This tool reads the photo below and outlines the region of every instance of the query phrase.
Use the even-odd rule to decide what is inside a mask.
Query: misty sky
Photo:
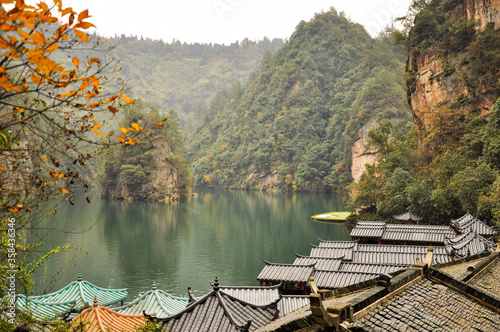
[[[290,36],[298,23],[302,20],[310,20],[316,12],[326,11],[333,5],[339,12],[344,11],[352,20],[365,26],[373,37],[395,18],[406,14],[410,0],[328,0],[177,0],[144,0],[140,1],[122,0],[64,0],[63,5],[73,7],[77,12],[87,8],[93,17],[88,20],[96,25],[98,33],[103,36],[111,36],[124,34],[128,36],[133,35],[159,39],[169,42],[175,39],[183,42],[218,43],[228,44],[247,38],[257,41],[265,36],[272,38],[286,38]]]

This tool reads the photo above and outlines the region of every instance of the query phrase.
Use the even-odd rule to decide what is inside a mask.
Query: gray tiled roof
[[[350,248],[340,247],[320,247],[312,245],[311,244],[311,249],[310,256],[313,257],[336,258],[343,257],[343,259],[347,260],[351,260],[352,258],[353,249],[355,248],[354,246]]]
[[[424,242],[430,243],[433,242],[439,242],[443,243],[446,236],[453,236],[457,234],[449,226],[429,225],[419,225],[397,224],[387,224],[382,236],[381,235],[381,240],[392,241]]]
[[[267,305],[271,303],[275,302],[280,299],[279,289],[279,285],[268,287],[261,287],[239,286],[221,286],[220,290],[229,295],[236,298],[248,303],[256,305]]]
[[[220,332],[246,331],[247,330],[252,331],[267,324],[275,318],[278,314],[277,301],[266,306],[258,306],[250,304],[235,298],[225,293],[221,290],[214,289],[214,290],[201,299],[188,306],[186,309],[176,315],[158,320],[162,323],[162,331],[177,332],[195,331],[200,332],[211,332],[215,331]]]
[[[481,253],[495,250],[496,245],[492,240],[486,239],[480,235],[471,231],[469,232],[453,238],[447,238],[445,242],[447,249],[458,258],[463,258]]]
[[[475,276],[466,283],[474,286],[484,292],[494,297],[500,298],[500,258],[497,257],[493,262],[486,267]]]
[[[318,239],[319,243],[318,247],[327,247],[346,248],[351,248],[357,244],[357,241],[334,241]]]
[[[383,264],[406,265],[412,265],[416,263],[417,256],[421,261],[424,261],[426,254],[422,253],[389,252],[369,251],[355,251],[353,255],[352,261],[355,263],[372,264]]]
[[[342,258],[332,258],[316,257],[304,256],[295,254],[297,257],[293,263],[293,265],[308,265],[315,264],[315,269],[322,270],[328,270],[333,271],[338,269],[342,262]]]
[[[354,272],[377,273],[381,273],[388,274],[400,270],[407,268],[409,265],[382,264],[369,264],[359,263],[347,262],[343,262],[340,266],[338,270],[348,272]]]
[[[385,230],[385,222],[360,221],[359,220],[351,231],[350,236],[353,238],[380,238]]]
[[[279,264],[272,263],[264,261],[266,265],[260,273],[256,280],[263,281],[282,282],[307,283],[314,270],[314,264],[308,265]]]
[[[322,289],[332,289],[339,288],[359,283],[368,280],[378,278],[380,274],[378,273],[351,272],[342,271],[314,271],[313,277],[317,286]]]
[[[450,224],[460,233],[467,233],[471,231],[483,236],[490,236],[494,235],[494,231],[487,225],[483,222],[477,218],[468,213],[463,216],[457,219],[450,221]]]
[[[388,304],[378,308],[361,318],[356,324],[366,331],[480,331],[497,331],[500,324],[500,315],[487,307],[479,304],[465,295],[450,288],[433,282],[428,279],[424,279],[405,291]]]
[[[283,295],[278,303],[279,317],[282,317],[293,311],[310,304],[310,300],[308,295]]]

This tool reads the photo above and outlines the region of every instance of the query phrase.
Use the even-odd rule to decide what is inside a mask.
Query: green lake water
[[[263,260],[279,263],[292,263],[295,257],[294,252],[305,255],[310,253],[310,244],[318,244],[317,238],[332,240],[349,240],[349,229],[343,224],[318,223],[310,220],[310,216],[323,212],[340,211],[345,207],[343,203],[336,195],[302,193],[292,194],[229,190],[199,189],[194,190],[199,195],[189,201],[169,203],[143,202],[131,202],[102,199],[97,191],[91,193],[92,204],[88,204],[83,196],[75,198],[75,206],[66,206],[56,214],[57,227],[74,233],[52,232],[44,238],[45,247],[71,244],[88,252],[75,256],[77,251],[61,252],[49,259],[46,272],[41,268],[34,277],[38,281],[46,279],[65,266],[56,283],[50,287],[43,285],[36,286],[36,294],[58,290],[77,278],[78,272],[82,273],[83,279],[105,288],[128,288],[128,302],[140,292],[149,290],[154,280],[161,289],[178,296],[187,296],[187,287],[191,286],[196,295],[206,294],[211,288],[210,283],[217,276],[222,285],[258,285],[256,277],[264,266]]]

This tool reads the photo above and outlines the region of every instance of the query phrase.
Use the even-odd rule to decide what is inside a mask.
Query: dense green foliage
[[[165,115],[166,119],[162,120],[162,116],[156,108],[150,104],[139,103],[129,106],[125,111],[122,130],[134,130],[128,127],[132,123],[137,123],[140,127],[149,128],[148,132],[144,133],[138,143],[133,146],[127,145],[111,147],[104,156],[100,166],[99,181],[102,187],[103,197],[140,199],[145,200],[167,200],[186,199],[191,193],[191,175],[190,162],[183,154],[183,140],[181,134],[180,123],[175,112],[171,110]]]
[[[274,56],[267,54],[246,85],[236,84],[230,89],[220,92],[213,100],[200,125],[188,136],[188,151],[193,160],[196,185],[205,185],[237,188],[324,191],[342,187],[352,180],[350,171],[351,159],[351,148],[358,135],[358,130],[371,119],[404,119],[400,126],[405,126],[410,116],[405,102],[404,81],[400,73],[403,66],[403,58],[387,33],[373,40],[361,25],[353,23],[333,9],[328,12],[318,14],[309,22],[300,22],[290,39]],[[272,184],[261,182],[265,177],[271,177]]]
[[[354,196],[352,207],[373,218],[384,219],[408,210],[430,222],[445,224],[452,218],[456,218],[468,212],[500,224],[500,139],[500,95],[499,91],[500,55],[500,33],[490,25],[480,32],[473,30],[477,23],[460,18],[452,20],[449,12],[463,1],[437,0],[428,3],[416,14],[413,27],[406,35],[409,59],[414,62],[419,53],[424,51],[442,55],[448,63],[443,72],[436,75],[436,79],[449,77],[465,82],[468,95],[460,94],[436,112],[438,121],[427,124],[428,128],[421,127],[419,131],[413,130],[405,137],[391,124],[383,123],[369,133],[372,142],[381,152],[378,164],[369,168],[358,183],[351,186]],[[481,104],[485,97],[497,99],[491,114],[485,116],[481,111]],[[409,83],[408,90],[410,97],[416,85]],[[410,68],[416,73],[417,67],[410,64]]]
[[[108,40],[108,44],[117,46],[110,53],[116,58],[121,60],[122,76],[128,78],[134,97],[151,103],[160,109],[173,109],[177,111],[184,128],[191,129],[198,118],[200,112],[205,110],[206,106],[217,92],[230,86],[236,81],[246,81],[252,70],[257,67],[262,56],[267,52],[276,52],[284,43],[279,39],[270,40],[266,38],[257,42],[246,39],[229,45],[209,44],[188,44],[177,41],[166,43],[160,40],[152,40],[148,38],[127,37],[123,35]]]

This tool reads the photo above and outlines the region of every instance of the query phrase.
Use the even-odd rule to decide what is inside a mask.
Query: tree
[[[134,103],[132,99],[126,96],[126,84],[117,76],[118,68],[114,59],[95,56],[98,52],[106,50],[100,40],[84,32],[95,25],[86,20],[90,17],[87,9],[77,14],[70,8],[64,8],[60,0],[55,0],[51,3],[40,2],[34,6],[28,5],[22,0],[3,0],[0,9],[0,185],[1,199],[0,203],[1,229],[7,230],[6,220],[15,220],[15,227],[18,240],[15,247],[18,252],[28,251],[36,245],[23,243],[21,230],[36,226],[35,220],[48,216],[44,208],[50,207],[50,213],[57,212],[52,199],[63,197],[72,204],[71,190],[76,183],[88,188],[83,166],[103,148],[111,144],[120,144],[113,137],[113,131],[106,127],[107,119],[114,115],[124,103]],[[2,234],[0,249],[0,268],[2,277],[8,269],[19,269],[18,281],[23,276],[29,290],[30,275],[36,269],[37,263],[29,267],[18,258],[15,268],[9,267],[7,259],[8,247]],[[133,123],[129,134],[117,138],[124,144],[135,144],[134,136],[142,129]],[[0,297],[5,295],[5,282],[0,287]],[[62,248],[55,248],[49,255],[56,252]],[[52,200],[50,205],[41,202]]]

